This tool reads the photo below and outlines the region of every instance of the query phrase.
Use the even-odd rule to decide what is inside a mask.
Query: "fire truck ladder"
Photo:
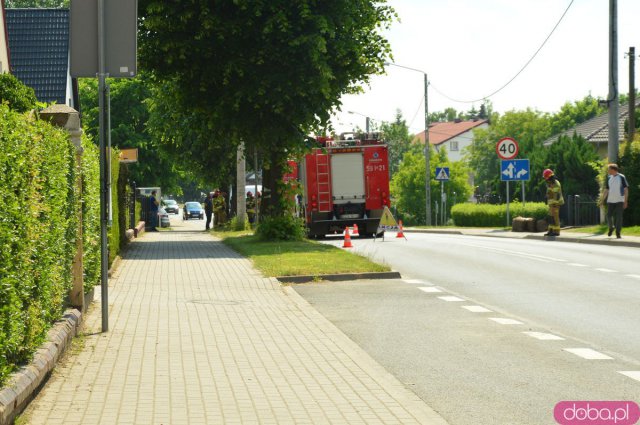
[[[316,157],[316,170],[318,190],[318,207],[319,211],[324,212],[330,211],[331,207],[331,198],[329,168],[329,154],[318,154]]]

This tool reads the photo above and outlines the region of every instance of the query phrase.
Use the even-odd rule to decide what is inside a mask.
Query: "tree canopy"
[[[143,75],[133,79],[109,79],[111,103],[111,132],[112,146],[120,148],[138,148],[139,154],[139,162],[128,167],[130,179],[136,182],[138,186],[161,186],[165,193],[181,193],[180,181],[184,174],[178,166],[178,161],[171,160],[157,139],[150,131],[148,126],[149,116],[149,105],[151,93],[148,82]],[[81,79],[79,83],[79,90],[84,130],[97,142],[98,138],[98,88],[96,79]]]
[[[231,152],[240,140],[249,146],[260,146],[267,165],[276,169],[267,175],[267,188],[273,186],[287,155],[304,147],[305,136],[327,125],[332,111],[339,107],[342,94],[358,92],[373,74],[382,73],[390,54],[390,45],[380,32],[394,20],[394,10],[383,1],[361,0],[316,0],[253,2],[244,0],[205,2],[194,0],[171,2],[156,0],[141,0],[141,63],[152,75],[161,94],[153,112],[171,120],[180,127],[163,129],[163,140],[206,169],[223,168],[228,161],[224,153]],[[193,135],[187,139],[180,133],[186,131]]]

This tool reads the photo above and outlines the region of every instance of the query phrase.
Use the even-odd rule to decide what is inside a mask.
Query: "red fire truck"
[[[385,206],[389,207],[389,184],[388,151],[386,145],[377,133],[362,134],[352,133],[343,133],[338,141],[328,138],[318,138],[319,146],[306,155],[298,165],[297,169],[303,192],[299,200],[300,214],[305,218],[310,237],[322,237],[327,234],[343,231],[345,227],[357,224],[361,234],[372,235],[376,233]]]

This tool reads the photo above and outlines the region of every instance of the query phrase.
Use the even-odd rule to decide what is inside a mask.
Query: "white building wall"
[[[8,45],[8,41],[6,38],[6,29],[2,7],[0,5],[0,73],[4,73],[9,72],[9,64]]]
[[[446,148],[449,159],[453,162],[462,160],[465,154],[465,149],[471,145],[473,141],[473,131],[477,129],[485,129],[489,127],[488,123],[484,123],[441,144],[435,148],[439,150],[442,146]]]

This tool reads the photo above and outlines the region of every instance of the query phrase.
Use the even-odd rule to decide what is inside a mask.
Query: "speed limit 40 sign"
[[[518,143],[514,139],[506,137],[498,141],[496,145],[496,150],[497,154],[501,159],[505,160],[509,160],[514,158],[518,155],[519,149]]]

